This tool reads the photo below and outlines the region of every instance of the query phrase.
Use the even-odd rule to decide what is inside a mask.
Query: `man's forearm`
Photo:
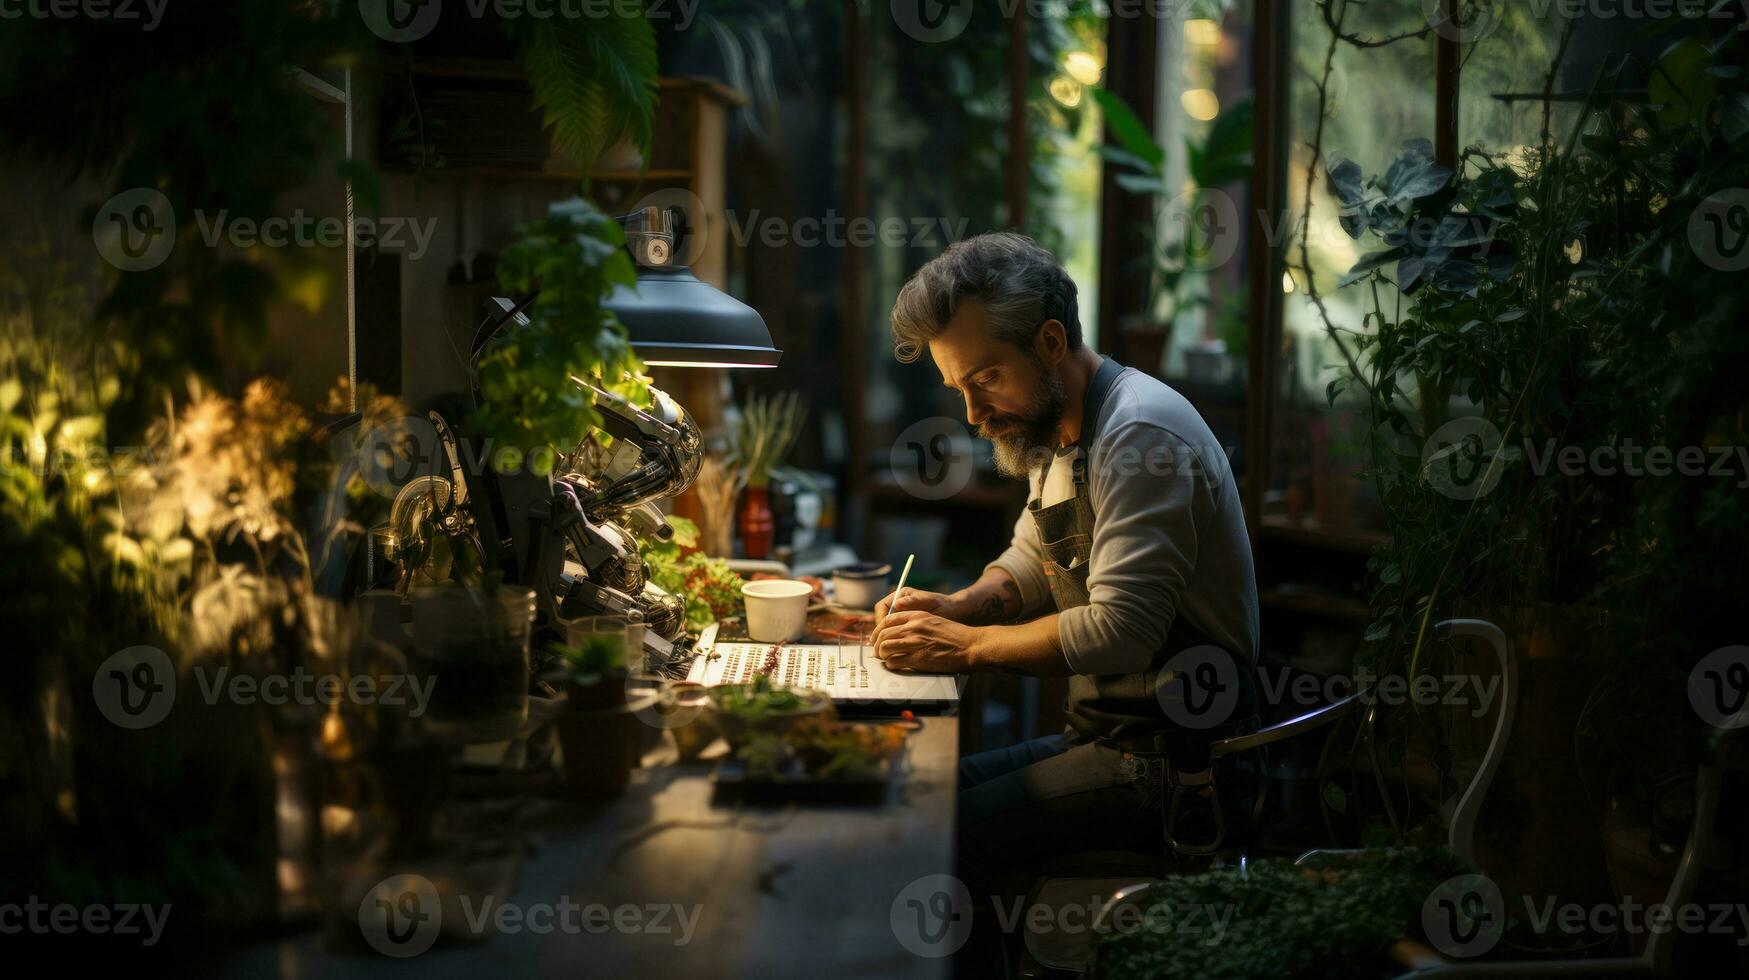
[[[1044,676],[1064,676],[1073,673],[1062,651],[1059,635],[1058,614],[1054,613],[1024,624],[987,626],[974,631],[975,640],[966,652],[967,668],[974,671],[993,671]]]
[[[965,624],[977,626],[1011,623],[1021,614],[1023,603],[1019,587],[1008,573],[999,568],[989,568],[974,585],[953,594],[950,598],[953,604],[950,618]]]

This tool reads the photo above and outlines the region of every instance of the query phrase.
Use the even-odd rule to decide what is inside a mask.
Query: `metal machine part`
[[[488,464],[489,446],[462,446],[440,415],[429,415],[439,446],[419,446],[420,475],[397,491],[389,521],[375,533],[398,566],[396,586],[404,594],[416,583],[455,577],[454,567],[493,570],[536,591],[537,627],[550,639],[565,640],[566,620],[590,615],[624,615],[642,623],[648,663],[659,670],[675,659],[675,644],[685,641],[685,602],[652,583],[639,551],[639,539],[670,539],[674,532],[655,502],[682,493],[695,480],[703,461],[703,438],[693,417],[664,391],[650,387],[651,405],[645,409],[580,377],[570,379],[590,393],[601,422],[562,457],[551,473],[534,473],[524,467],[505,473]],[[502,330],[527,321],[522,311],[532,297],[517,302],[499,297],[490,300],[472,346],[476,359]]]

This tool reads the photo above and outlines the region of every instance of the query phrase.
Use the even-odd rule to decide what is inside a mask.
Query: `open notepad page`
[[[869,645],[847,644],[786,644],[776,648],[776,665],[769,673],[772,683],[824,690],[840,704],[874,703],[941,705],[958,702],[958,686],[952,675],[898,673],[887,670]],[[773,644],[729,641],[718,641],[701,648],[687,679],[708,685],[752,682],[772,656]]]

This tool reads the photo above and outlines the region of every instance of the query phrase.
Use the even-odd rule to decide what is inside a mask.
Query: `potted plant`
[[[1101,145],[1100,153],[1123,170],[1114,179],[1126,191],[1151,198],[1152,212],[1142,229],[1147,246],[1148,296],[1146,308],[1118,318],[1127,360],[1136,368],[1160,374],[1175,327],[1186,314],[1211,307],[1207,273],[1224,262],[1241,229],[1237,212],[1219,189],[1250,177],[1252,165],[1252,104],[1246,99],[1218,116],[1203,139],[1185,141],[1185,173],[1175,174],[1166,150],[1153,140],[1150,129],[1122,99],[1102,87],[1093,87],[1093,93],[1119,146]],[[1227,355],[1212,335],[1193,347],[1187,366],[1199,381],[1225,374],[1217,364]]]
[[[656,699],[655,691],[628,698],[627,690],[628,635],[623,629],[586,632],[574,635],[571,644],[557,648],[566,700],[556,722],[566,784],[578,799],[597,800],[616,797],[625,791],[644,747],[643,724],[638,713],[650,710]]]
[[[775,523],[770,501],[769,488],[773,470],[782,463],[798,437],[805,413],[801,407],[799,393],[793,391],[770,397],[751,395],[741,409],[733,458],[745,485],[737,518],[743,553],[750,558],[765,558],[770,554],[775,532]]]
[[[739,747],[755,734],[782,734],[807,718],[835,716],[835,709],[830,697],[824,691],[796,688],[773,684],[768,676],[761,674],[749,683],[712,686],[709,690],[711,723],[732,746]]]

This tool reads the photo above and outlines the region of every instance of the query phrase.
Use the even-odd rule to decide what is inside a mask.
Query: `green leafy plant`
[[[574,683],[584,685],[597,683],[609,675],[625,671],[627,662],[625,636],[609,634],[585,635],[578,644],[555,647],[555,651],[564,658],[570,680]]]
[[[611,386],[641,367],[622,327],[603,301],[615,286],[634,286],[636,275],[619,224],[580,199],[520,228],[521,239],[505,251],[498,268],[500,286],[513,296],[539,289],[541,293],[525,311],[529,323],[501,331],[478,361],[481,409],[474,425],[480,433],[526,452],[541,447],[571,448],[599,421],[591,393],[573,379],[588,379]]]
[[[794,712],[809,704],[794,690],[785,686],[774,685],[768,676],[758,675],[751,684],[718,686],[709,689],[714,704],[722,711],[744,721],[757,722],[773,715]]]
[[[1697,750],[1700,726],[1683,701],[1684,676],[1699,656],[1734,641],[1707,611],[1730,604],[1727,564],[1749,547],[1749,503],[1732,479],[1701,473],[1591,465],[1600,450],[1618,460],[1635,445],[1713,457],[1712,447],[1742,445],[1749,436],[1749,400],[1734,378],[1749,362],[1741,328],[1749,304],[1736,278],[1692,231],[1711,198],[1749,184],[1749,109],[1737,75],[1695,66],[1723,62],[1740,41],[1725,37],[1714,52],[1693,38],[1673,45],[1652,72],[1669,88],[1662,103],[1597,98],[1566,133],[1508,155],[1471,147],[1456,170],[1437,164],[1428,141],[1411,141],[1383,174],[1367,179],[1352,161],[1333,162],[1326,176],[1348,234],[1372,245],[1340,283],[1369,297],[1365,324],[1325,323],[1347,367],[1326,389],[1331,402],[1347,393],[1358,398],[1369,421],[1367,458],[1393,537],[1374,559],[1369,657],[1414,674],[1433,663],[1431,624],[1452,615],[1486,614],[1522,637],[1556,621],[1573,651],[1596,659],[1600,684],[1592,707],[1615,712],[1601,736],[1633,716],[1668,738],[1611,738],[1610,763],[1655,770]],[[1671,102],[1707,109],[1671,114]],[[1621,89],[1605,77],[1599,91]]]
[[[671,594],[681,597],[686,605],[686,625],[690,630],[702,630],[713,622],[738,615],[741,605],[740,589],[745,580],[730,568],[726,560],[706,555],[696,550],[699,534],[697,526],[690,520],[676,515],[666,518],[675,532],[669,540],[651,539],[640,542],[640,553],[646,565],[650,580]]]
[[[1115,177],[1119,186],[1132,193],[1151,197],[1156,209],[1173,202],[1174,212],[1188,218],[1184,229],[1164,228],[1158,215],[1142,225],[1150,256],[1150,282],[1149,311],[1171,325],[1183,311],[1207,305],[1207,297],[1187,295],[1190,284],[1203,275],[1195,249],[1205,244],[1196,238],[1204,196],[1213,190],[1248,179],[1252,171],[1253,104],[1248,98],[1221,113],[1200,140],[1187,140],[1184,149],[1187,171],[1185,185],[1175,186],[1171,181],[1168,151],[1153,140],[1151,130],[1121,98],[1101,86],[1090,89],[1119,145],[1101,145],[1101,155],[1125,169]]]
[[[657,72],[656,40],[653,25],[640,9],[633,11],[616,5],[604,16],[558,17],[522,17],[512,22],[511,30],[521,43],[524,66],[556,148],[586,170],[606,148],[623,139],[631,139],[647,157],[650,145]]]
[[[1242,872],[1226,869],[1167,879],[1132,921],[1140,924],[1094,935],[1095,976],[1102,980],[1137,980],[1154,977],[1244,978],[1274,976],[1347,978],[1366,974],[1366,964],[1376,964],[1381,974],[1390,972],[1386,949],[1397,940],[1421,936],[1422,911],[1428,898],[1441,883],[1468,870],[1451,852],[1436,848],[1396,848],[1322,857],[1298,866],[1282,859],[1251,862]]]
[[[798,438],[805,415],[799,392],[792,391],[768,397],[755,394],[749,397],[742,407],[731,461],[740,471],[747,487],[767,487],[774,469],[780,465]]]

